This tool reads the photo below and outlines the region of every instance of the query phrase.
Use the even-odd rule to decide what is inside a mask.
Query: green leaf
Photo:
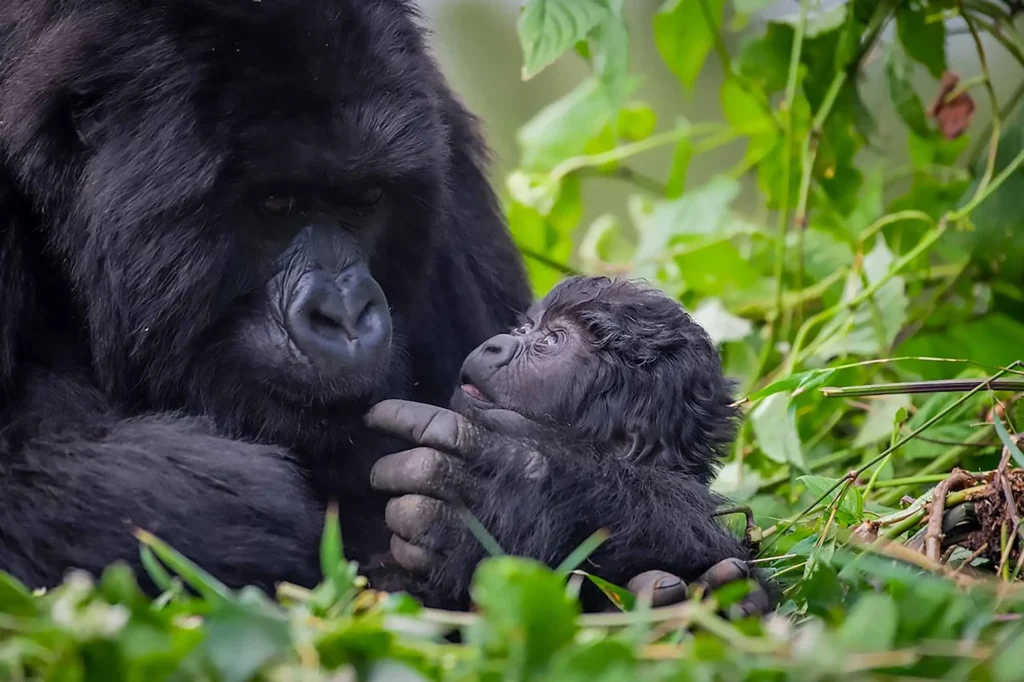
[[[839,632],[840,641],[852,651],[867,653],[886,651],[894,646],[898,627],[898,610],[891,597],[883,594],[867,593],[860,597],[847,616]]]
[[[529,0],[522,8],[517,24],[517,30],[524,58],[522,76],[524,80],[530,79],[587,36],[597,25],[613,15],[608,0]]]
[[[767,99],[762,92],[760,97],[733,76],[725,76],[720,89],[720,102],[726,119],[735,130],[746,135],[755,135],[775,130],[775,121],[765,104]]]
[[[595,73],[613,108],[618,107],[628,94],[629,57],[629,36],[625,18],[621,9],[622,0],[610,0],[617,6],[612,13],[598,24],[590,36],[590,59]]]
[[[552,662],[551,670],[544,679],[560,682],[616,682],[642,679],[643,675],[637,675],[635,658],[630,647],[623,641],[607,640],[592,642],[571,650],[559,653]]]
[[[38,608],[27,588],[12,576],[4,572],[0,572],[0,614],[7,614],[19,617],[35,616],[38,612]]]
[[[909,301],[906,292],[906,282],[902,276],[891,276],[870,299],[856,306],[854,310],[838,315],[822,328],[818,337],[825,340],[814,353],[814,357],[823,360],[845,355],[870,355],[884,352],[890,347],[906,320]],[[864,275],[870,285],[879,282],[889,271],[895,260],[884,239],[879,235],[872,251],[864,258],[863,265]],[[849,301],[864,288],[855,272],[848,280],[843,300]]]
[[[597,576],[581,570],[577,570],[572,573],[585,576],[588,579],[603,592],[616,607],[623,611],[632,611],[635,606],[636,597],[633,593],[626,589],[613,584]]]
[[[572,641],[577,629],[578,603],[567,595],[562,578],[538,561],[515,557],[488,558],[480,564],[474,577],[471,590],[473,600],[483,618],[474,634],[490,655],[510,658],[508,673],[517,679],[527,679],[548,664],[553,654]]]
[[[328,509],[321,539],[320,550],[321,573],[324,580],[333,578],[344,560],[342,539],[337,507],[332,504]]]
[[[1002,421],[1001,417],[993,410],[993,424],[998,435],[1003,444],[1009,451],[1011,456],[1016,463],[1018,467],[1024,467],[1024,453],[1022,453],[1014,440],[1010,435]]]
[[[788,77],[789,63],[794,33],[792,25],[769,21],[764,35],[743,44],[736,58],[737,67],[742,75],[749,80],[760,84],[768,94],[780,91],[785,87]]]
[[[902,2],[897,5],[896,14],[897,34],[901,43],[911,57],[926,67],[934,78],[939,79],[947,69],[945,47],[946,33],[945,26],[941,18],[941,10],[936,8],[931,11],[937,16],[929,22],[928,9],[917,2]]]
[[[837,368],[823,368],[792,374],[782,379],[775,381],[761,389],[750,394],[746,399],[751,402],[758,401],[781,392],[791,392],[795,395],[799,392],[803,392],[826,384],[836,372]]]
[[[911,82],[913,71],[913,65],[907,58],[906,54],[897,46],[892,46],[889,51],[886,66],[886,74],[890,98],[899,116],[913,132],[922,137],[930,137],[932,133],[927,121],[924,107]]]
[[[863,513],[863,500],[859,490],[850,485],[838,506],[837,518],[849,525],[859,522]],[[806,475],[798,478],[808,489],[812,496],[816,499],[820,497],[839,483],[840,479],[836,479],[817,475]],[[843,485],[840,486],[828,494],[824,501],[826,505],[831,505],[843,489]]]
[[[724,0],[667,0],[655,15],[653,25],[655,43],[664,61],[685,87],[692,88],[714,44],[716,33],[721,23],[724,10]],[[709,25],[703,2],[715,26]]]
[[[773,393],[758,403],[750,413],[750,419],[761,451],[771,460],[781,463],[790,463],[801,469],[805,469],[806,465],[793,410],[791,410],[789,397],[781,393]]]
[[[687,174],[694,151],[692,139],[688,136],[680,140],[674,149],[669,176],[666,186],[666,198],[675,199],[681,196],[685,192]]]
[[[603,129],[614,122],[615,111],[598,80],[592,77],[586,79],[565,96],[545,107],[520,129],[517,138],[522,154],[522,164],[525,169],[538,171],[549,170],[562,161],[583,154],[589,141],[600,135]]]
[[[291,639],[288,621],[284,617],[270,615],[248,605],[225,603],[222,607],[210,614],[206,620],[205,626],[207,637],[202,646],[209,660],[224,682],[245,682],[268,663],[282,656],[291,644]]]
[[[891,437],[894,423],[898,414],[910,406],[911,400],[909,395],[893,395],[891,396],[880,396],[868,402],[870,409],[865,420],[853,443],[853,447],[859,448],[885,440]]]
[[[617,133],[626,140],[636,141],[650,137],[654,132],[657,126],[657,116],[654,110],[646,103],[632,103],[620,109],[617,116],[616,127]]]
[[[681,235],[706,235],[715,234],[727,220],[731,203],[739,193],[740,187],[738,181],[720,175],[703,186],[687,193],[678,199],[657,202],[652,211],[639,216],[638,230],[639,238],[635,259],[637,263],[633,276],[653,278],[657,273],[656,263],[664,257],[672,238]]]
[[[760,274],[730,241],[720,239],[705,243],[700,243],[677,254],[674,259],[681,275],[682,281],[692,290],[706,296],[722,296],[730,292],[745,291],[756,287],[761,281]]]

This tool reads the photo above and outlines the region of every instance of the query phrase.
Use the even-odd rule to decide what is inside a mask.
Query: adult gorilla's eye
[[[296,213],[296,201],[294,196],[288,195],[279,196],[271,195],[264,198],[261,204],[262,210],[268,214],[277,217],[286,217]]]
[[[377,185],[372,185],[362,189],[353,196],[352,200],[355,205],[365,208],[374,206],[380,201],[383,196],[383,188]]]

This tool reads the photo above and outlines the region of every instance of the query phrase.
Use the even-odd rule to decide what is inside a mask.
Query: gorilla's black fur
[[[427,52],[413,11],[405,0],[5,0],[0,3],[0,566],[33,586],[52,585],[72,566],[96,572],[116,558],[138,563],[132,525],[152,530],[232,586],[248,582],[269,588],[281,578],[307,585],[319,579],[315,556],[325,500],[338,498],[348,555],[367,565],[388,547],[383,496],[368,485],[371,464],[393,446],[360,423],[367,406],[386,396],[443,404],[452,393],[462,358],[483,339],[511,325],[530,302],[524,274],[483,173],[484,152],[470,115],[459,105]],[[315,291],[340,304],[358,295],[383,335],[390,315],[391,346],[373,345],[347,327],[350,311],[295,311],[312,271]],[[299,318],[318,342],[339,349],[349,337],[348,358],[371,358],[347,373],[298,351],[292,323]]]

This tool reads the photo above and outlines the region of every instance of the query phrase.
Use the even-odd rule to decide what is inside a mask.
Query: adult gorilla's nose
[[[322,272],[310,272],[302,276],[293,290],[285,312],[285,323],[288,332],[295,344],[319,370],[329,373],[371,369],[387,358],[392,334],[391,320],[386,300],[383,292],[364,264],[357,264],[347,269],[336,278],[331,278]]]

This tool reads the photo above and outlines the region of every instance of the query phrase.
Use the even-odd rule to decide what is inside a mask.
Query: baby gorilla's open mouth
[[[462,390],[471,397],[479,401],[488,403],[492,402],[478,387],[470,383],[464,383],[462,386]]]

